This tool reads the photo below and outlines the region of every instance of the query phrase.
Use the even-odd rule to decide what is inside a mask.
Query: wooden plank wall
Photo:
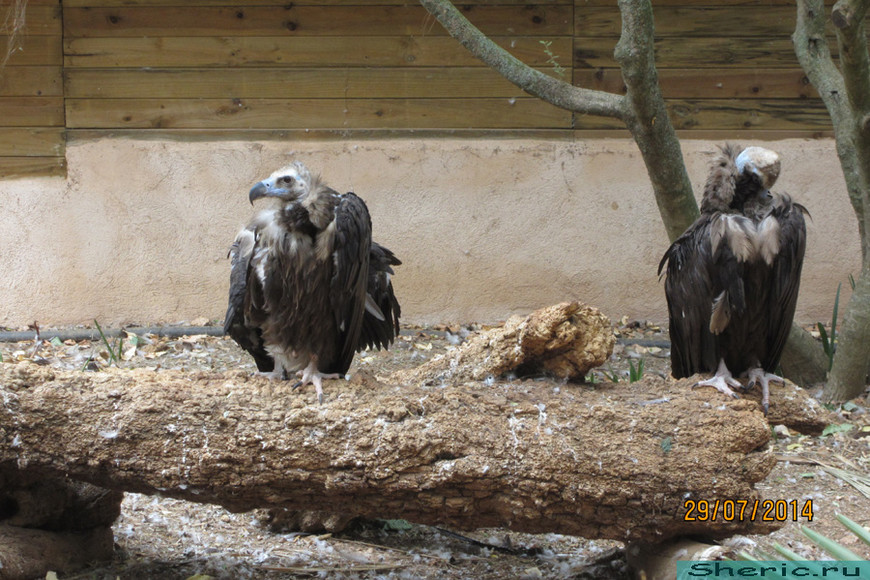
[[[12,0],[0,0],[0,63],[5,63],[0,69],[0,177],[11,177],[38,175],[56,175],[64,173],[64,114],[62,76],[62,41],[61,8],[59,0],[28,0],[24,14],[19,10],[23,5]]]
[[[306,0],[279,3],[272,0],[61,0],[27,0],[27,24],[22,42],[0,74],[0,176],[14,170],[55,172],[62,168],[63,134],[96,136],[120,133],[251,137],[294,132],[297,136],[381,132],[400,134],[419,131],[441,134],[548,134],[556,136],[627,136],[617,120],[571,114],[528,96],[470,56],[413,0]],[[830,122],[823,106],[797,64],[790,40],[796,15],[792,0],[654,0],[657,61],[671,116],[682,137],[744,138],[830,135]],[[622,26],[615,0],[466,0],[457,3],[471,21],[520,59],[546,73],[591,88],[620,92],[625,88],[612,54]],[[4,14],[22,0],[0,0],[0,24]],[[0,30],[0,51],[8,42],[7,26]]]
[[[195,8],[182,0],[64,0],[67,125],[74,129],[292,130],[519,129],[566,129],[571,127],[571,114],[528,96],[474,59],[439,26],[420,5],[412,1],[303,1],[290,3],[198,1]],[[546,40],[570,64],[573,7],[571,0],[526,6],[525,2],[472,0],[464,10],[484,30],[529,64],[550,68],[540,40]]]
[[[672,121],[682,136],[710,136],[730,138],[783,137],[810,137],[831,134],[831,123],[823,104],[798,64],[791,40],[796,18],[794,0],[653,0],[656,35],[655,47],[658,72]],[[617,92],[624,91],[621,75],[613,56],[613,48],[620,32],[620,18],[612,0],[577,0],[575,7],[574,83],[586,87]],[[831,37],[832,50],[836,51],[836,41]]]

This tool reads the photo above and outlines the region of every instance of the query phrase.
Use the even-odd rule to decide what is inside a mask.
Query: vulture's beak
[[[251,204],[257,199],[264,197],[268,197],[272,196],[279,197],[287,192],[282,189],[276,189],[270,184],[268,180],[265,180],[258,183],[252,187],[249,193],[249,200]]]

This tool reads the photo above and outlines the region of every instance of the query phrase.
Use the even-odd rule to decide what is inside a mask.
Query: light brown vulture
[[[715,387],[724,394],[737,397],[730,387],[742,387],[735,377],[748,376],[748,389],[760,382],[762,389],[762,405],[766,414],[769,404],[769,381],[783,381],[775,375],[794,316],[806,243],[804,214],[808,211],[788,196],[769,191],[780,173],[780,160],[775,152],[758,147],[741,148],[726,144],[715,159],[706,183],[701,206],[701,215],[669,248],[660,262],[659,275],[667,263],[665,288],[669,312],[672,373],[677,378],[716,371],[714,376],[697,384]]]
[[[296,385],[314,384],[318,398],[322,403],[322,378],[339,378],[347,372],[356,351],[366,348],[387,348],[398,334],[400,309],[391,284],[392,267],[401,263],[390,250],[372,241],[370,216],[364,201],[353,193],[340,194],[324,184],[300,162],[293,162],[252,187],[249,194],[250,203],[266,198],[249,223],[237,236],[232,246],[229,302],[224,329],[239,345],[253,356],[259,371],[277,379],[286,378],[295,371],[302,378]]]

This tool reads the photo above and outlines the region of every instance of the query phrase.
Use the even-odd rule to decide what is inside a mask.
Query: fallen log
[[[20,469],[85,481],[107,489],[148,493],[222,505],[237,512],[259,507],[320,510],[357,516],[395,518],[455,528],[504,527],[523,532],[551,532],[617,540],[653,542],[692,533],[715,537],[771,530],[773,524],[744,518],[687,521],[687,500],[759,500],[754,485],[770,472],[776,460],[766,449],[770,429],[756,401],[729,399],[707,389],[691,389],[692,378],[677,382],[651,376],[632,384],[578,385],[547,380],[501,381],[442,386],[401,385],[379,382],[361,371],[351,381],[330,382],[326,403],[317,406],[307,394],[291,390],[289,382],[274,382],[240,372],[221,373],[138,370],[113,370],[97,373],[56,371],[28,363],[0,365],[0,464],[12,462]]]

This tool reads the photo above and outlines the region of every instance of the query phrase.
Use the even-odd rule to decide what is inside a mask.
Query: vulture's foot
[[[721,360],[716,373],[712,378],[698,382],[692,387],[707,386],[712,386],[722,393],[733,398],[740,398],[730,387],[742,388],[741,383],[735,379],[725,364],[724,360]]]
[[[323,404],[322,379],[337,379],[341,377],[336,373],[324,374],[319,371],[317,367],[317,361],[316,357],[312,357],[307,367],[302,370],[297,372],[297,376],[302,378],[291,388],[295,389],[306,384],[313,384],[316,392],[319,404]]]
[[[287,376],[283,368],[276,368],[275,370],[268,372],[264,372],[256,371],[255,375],[267,378],[271,380],[286,380]]]
[[[763,368],[757,367],[749,370],[747,374],[749,378],[748,388],[751,388],[760,382],[762,389],[762,406],[765,417],[768,413],[769,407],[769,383],[773,381],[785,384],[784,379],[776,374],[767,373]]]

